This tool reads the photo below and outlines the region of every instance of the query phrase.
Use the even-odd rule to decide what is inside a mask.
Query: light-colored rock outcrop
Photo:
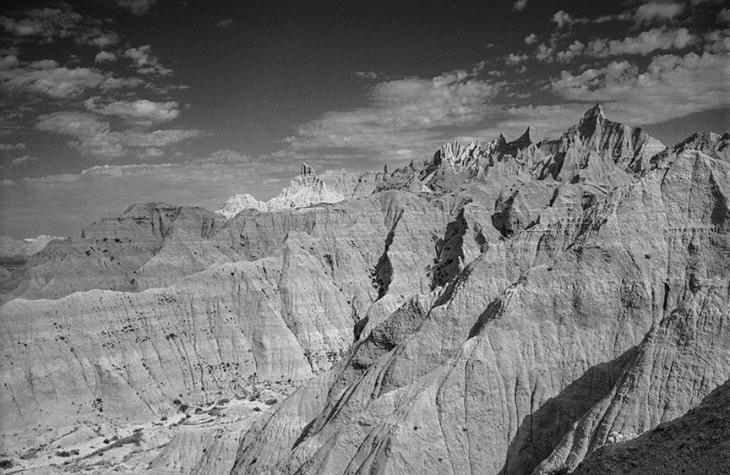
[[[350,197],[354,192],[347,195],[330,190],[325,181],[319,178],[311,167],[303,163],[298,177],[291,181],[288,187],[284,188],[280,194],[266,202],[262,202],[247,194],[238,194],[231,197],[217,213],[227,218],[232,218],[242,211],[249,209],[270,212],[300,208],[323,203],[336,203],[344,200],[346,196]]]

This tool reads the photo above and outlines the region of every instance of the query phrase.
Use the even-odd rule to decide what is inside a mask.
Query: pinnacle
[[[300,170],[300,176],[304,177],[315,176],[317,176],[316,175],[312,168],[309,166],[304,162],[303,161]]]
[[[596,119],[600,120],[605,119],[605,115],[600,104],[601,103],[597,103],[584,114],[583,120],[592,119]]]

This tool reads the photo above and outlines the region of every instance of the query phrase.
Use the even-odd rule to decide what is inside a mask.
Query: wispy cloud
[[[142,15],[147,13],[152,7],[156,5],[156,0],[115,0],[117,5],[122,8],[131,12],[136,15]]]
[[[84,104],[89,111],[104,115],[110,115],[119,116],[129,123],[139,126],[148,127],[152,125],[171,121],[178,117],[179,114],[178,103],[173,101],[165,102],[156,102],[143,99],[128,101],[114,101],[104,104],[100,104],[101,98],[97,97],[93,97],[86,100]]]
[[[90,89],[97,89],[108,90],[141,85],[143,81],[136,78],[115,78],[111,72],[104,73],[97,69],[91,68],[70,68],[60,65],[54,60],[44,60],[28,62],[20,62],[16,56],[10,55],[0,59],[0,83],[5,91],[19,93],[31,93],[47,95],[56,98],[63,98],[76,96]]]
[[[644,70],[626,60],[614,61],[601,68],[590,68],[577,75],[564,70],[560,77],[552,81],[550,88],[560,99],[585,103],[609,101],[622,118],[628,118],[635,123],[650,124],[684,116],[701,111],[730,106],[730,87],[727,82],[730,72],[730,59],[727,55],[706,53],[702,54],[689,53],[683,56],[667,54],[654,57]]]
[[[10,166],[13,167],[17,167],[22,166],[34,161],[38,160],[38,158],[34,156],[28,155],[24,155],[22,156],[14,159],[10,162]]]
[[[341,151],[345,149],[356,150],[375,158],[405,159],[414,157],[433,146],[428,140],[444,127],[469,125],[481,121],[494,107],[490,102],[500,91],[503,83],[480,80],[465,71],[452,71],[430,79],[412,78],[394,79],[377,83],[370,92],[370,106],[343,112],[330,112],[320,119],[310,122],[299,127],[296,135],[286,139],[291,151],[298,152],[320,150]]]
[[[193,129],[169,129],[150,131],[144,131],[135,129],[123,131],[112,131],[109,123],[93,114],[76,112],[59,112],[40,117],[36,127],[40,131],[56,133],[74,138],[70,144],[83,154],[107,160],[125,156],[134,153],[149,157],[147,148],[160,149],[172,144],[200,135],[200,131]]]
[[[118,43],[120,39],[116,32],[107,31],[100,20],[86,17],[72,10],[70,6],[63,4],[58,8],[35,8],[22,11],[10,12],[0,16],[0,28],[16,42],[31,41],[40,41],[44,43],[51,43],[60,39],[70,39],[78,43],[104,48]]]
[[[26,145],[23,143],[18,143],[14,145],[12,144],[8,144],[0,143],[0,151],[7,151],[17,149],[25,149]]]
[[[227,29],[228,28],[234,23],[234,19],[232,18],[225,18],[220,20],[216,23],[216,27],[223,29]]]

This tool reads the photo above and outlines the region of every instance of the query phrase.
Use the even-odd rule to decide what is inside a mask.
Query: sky
[[[557,137],[598,101],[610,119],[640,127],[670,146],[696,131],[726,132],[730,127],[730,11],[721,0],[638,0],[577,2],[542,0],[466,1],[156,0],[4,1],[0,14],[0,233],[23,239],[39,235],[78,236],[82,228],[101,217],[119,215],[132,203],[152,201],[219,209],[232,193],[250,193],[263,201],[277,194],[293,178],[304,160],[320,175],[383,169],[426,160],[444,143],[455,140],[490,141],[502,133],[509,139],[519,137],[529,125],[534,139]]]

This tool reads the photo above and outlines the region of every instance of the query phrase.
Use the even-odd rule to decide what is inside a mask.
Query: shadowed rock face
[[[337,203],[323,204],[328,187],[309,167],[280,195],[296,205],[270,212],[256,204],[223,216],[202,209],[153,204],[131,206],[122,216],[92,224],[77,240],[53,243],[3,280],[5,305],[0,308],[3,432],[32,440],[38,430],[59,432],[79,420],[146,421],[175,409],[173,400],[205,402],[240,393],[253,380],[300,387],[291,396],[258,419],[237,444],[232,436],[216,442],[211,431],[181,432],[152,465],[197,473],[568,473],[615,441],[631,439],[685,413],[730,377],[728,290],[730,279],[728,135],[695,135],[669,150],[643,132],[608,120],[597,105],[558,139],[533,142],[529,129],[516,141],[497,140],[483,144],[447,144],[425,163],[336,181]]]

